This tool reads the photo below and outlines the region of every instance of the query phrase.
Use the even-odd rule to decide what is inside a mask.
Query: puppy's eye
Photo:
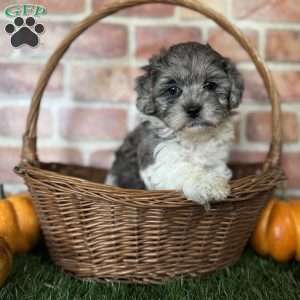
[[[168,88],[167,92],[169,96],[174,97],[178,97],[182,94],[182,90],[176,86],[171,86],[173,87]]]
[[[217,84],[215,82],[209,81],[207,81],[205,82],[203,87],[207,90],[211,91],[215,91],[217,87]]]

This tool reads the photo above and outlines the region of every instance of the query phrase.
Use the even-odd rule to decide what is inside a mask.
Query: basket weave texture
[[[16,168],[16,172],[23,177],[33,197],[47,245],[53,261],[64,270],[80,277],[100,280],[123,281],[145,283],[156,283],[180,276],[187,277],[202,276],[234,263],[239,260],[241,254],[254,227],[258,215],[272,191],[283,178],[280,166],[281,146],[281,114],[278,94],[271,75],[264,63],[250,45],[239,29],[228,22],[223,16],[196,0],[117,0],[112,3],[103,5],[101,9],[80,22],[63,40],[48,61],[39,79],[31,104],[24,136],[21,162]],[[41,100],[45,88],[58,63],[73,41],[88,28],[101,19],[122,9],[145,3],[167,3],[190,8],[212,19],[236,39],[249,54],[263,80],[272,105],[272,140],[269,152],[264,164],[240,165],[233,166],[235,176],[231,183],[232,193],[225,201],[213,204],[208,212],[201,206],[189,201],[176,191],[156,191],[130,190],[104,185],[105,171],[87,167],[51,163],[46,164],[39,161],[36,146],[37,138],[36,134]]]

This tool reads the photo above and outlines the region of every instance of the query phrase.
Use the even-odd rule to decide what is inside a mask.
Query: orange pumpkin
[[[0,238],[0,287],[4,284],[8,276],[12,266],[13,257],[12,256],[11,250],[9,246],[3,238]]]
[[[250,242],[253,248],[261,255],[265,256],[269,255],[279,262],[286,262],[295,257],[300,262],[300,200],[298,199],[286,201],[282,201],[274,197],[269,201],[267,205],[263,210],[258,220]]]
[[[12,251],[12,253],[23,253],[29,251],[34,246],[38,239],[40,231],[38,219],[32,204],[31,197],[27,194],[23,194],[15,195],[5,198],[3,191],[3,187],[0,187],[0,192],[2,200],[0,200],[0,237],[3,237],[8,244]]]

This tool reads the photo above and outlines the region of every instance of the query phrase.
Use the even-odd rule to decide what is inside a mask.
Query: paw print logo
[[[39,41],[39,35],[43,33],[45,29],[43,25],[41,24],[36,24],[36,20],[32,17],[28,17],[25,21],[22,17],[16,17],[14,20],[13,24],[11,23],[6,25],[5,30],[7,33],[11,35],[11,43],[13,47],[18,47],[24,44],[26,44],[29,46],[34,47],[38,45]]]

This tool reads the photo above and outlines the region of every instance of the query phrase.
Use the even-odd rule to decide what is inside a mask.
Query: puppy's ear
[[[153,97],[153,84],[154,80],[153,75],[151,71],[151,66],[142,67],[146,72],[147,73],[141,76],[136,79],[136,84],[135,89],[138,95],[136,104],[138,109],[139,110],[143,113],[147,115],[151,115],[155,113],[155,105]]]
[[[241,74],[238,70],[236,66],[233,62],[226,58],[223,63],[223,66],[226,73],[227,73],[231,83],[231,89],[230,93],[228,97],[228,101],[229,109],[233,109],[237,107],[238,107],[241,102],[244,89],[244,82],[243,78]]]
[[[138,95],[137,100],[137,107],[141,112],[145,114],[150,115],[154,114],[156,110],[153,92],[153,88],[156,81],[161,68],[163,68],[166,64],[165,57],[167,53],[167,49],[161,49],[159,54],[151,57],[148,64],[142,68],[145,72],[145,74],[141,76],[136,79],[136,84],[135,89]]]

